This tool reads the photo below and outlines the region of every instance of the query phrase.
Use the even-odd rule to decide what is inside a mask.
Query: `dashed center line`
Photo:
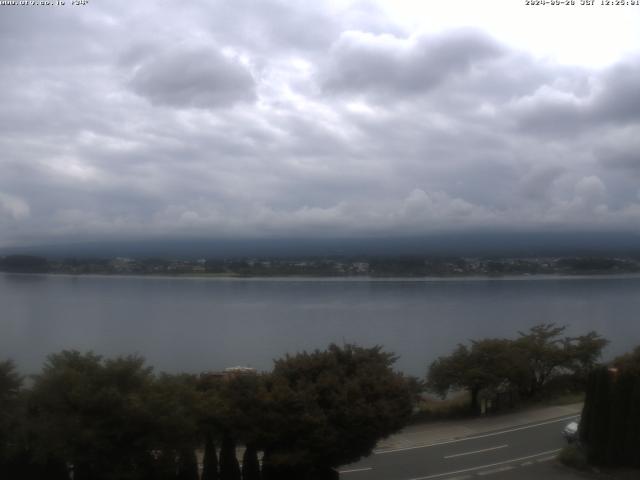
[[[503,445],[497,446],[478,450],[444,456],[444,459],[449,459],[464,456],[491,451],[509,447],[507,446],[509,445],[505,444]]]
[[[478,475],[481,476],[493,474],[497,473],[514,469],[516,467],[510,466],[505,466],[503,467],[495,468],[495,469],[478,472]]]
[[[372,467],[366,467],[362,468],[353,469],[345,470],[340,470],[339,473],[342,474],[359,472],[368,471],[372,470]]]
[[[550,456],[542,458],[537,459],[536,461],[537,463],[541,463],[554,460],[556,458],[555,454],[554,456]]]
[[[507,464],[520,462],[526,460],[558,453],[561,449],[552,450],[546,451],[535,454],[494,463],[460,470],[429,475],[421,477],[415,477],[409,480],[426,480],[460,474],[460,473],[464,473],[481,470]]]

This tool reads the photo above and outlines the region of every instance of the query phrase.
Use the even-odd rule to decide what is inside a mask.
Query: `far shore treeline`
[[[77,258],[55,259],[29,255],[8,255],[0,258],[0,272],[19,273],[50,273],[80,275],[85,274],[116,275],[178,275],[252,277],[302,276],[325,277],[447,277],[484,276],[627,274],[640,273],[640,258],[636,256],[612,257],[608,256],[546,257],[535,256],[519,257],[456,257],[408,255],[350,256],[341,255],[288,257],[243,257],[186,259],[113,257],[109,258]]]

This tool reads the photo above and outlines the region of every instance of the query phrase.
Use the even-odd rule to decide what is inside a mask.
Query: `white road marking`
[[[516,467],[510,466],[503,466],[505,467],[500,467],[495,469],[479,472],[478,473],[479,476],[490,475],[488,474],[493,474],[514,469]]]
[[[536,462],[540,463],[550,461],[555,459],[556,458],[555,454],[554,456],[552,456],[541,458],[536,460]]]
[[[362,468],[345,470],[341,470],[337,473],[343,474],[348,473],[353,473],[357,472],[368,471],[372,470],[372,467],[365,467],[367,468]]]
[[[486,465],[459,470],[457,471],[447,472],[436,474],[420,477],[411,478],[410,480],[427,480],[435,478],[469,472],[493,467],[521,461],[526,460],[537,457],[554,453],[558,453],[561,449],[554,450],[546,451],[536,454],[507,460]]]
[[[579,417],[579,414],[535,424],[517,427],[506,430],[473,436],[457,439],[433,443],[401,448],[374,451],[373,454],[378,455],[418,449],[467,441],[490,437],[513,432],[537,427],[550,424],[562,422]]]
[[[455,458],[457,457],[469,455],[479,453],[495,450],[509,447],[506,443],[505,445],[501,445],[499,446],[482,449],[468,452],[461,453],[444,456],[445,459]]]

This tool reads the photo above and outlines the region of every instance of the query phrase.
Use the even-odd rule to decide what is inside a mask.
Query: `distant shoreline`
[[[259,275],[255,276],[247,275],[212,274],[145,274],[107,273],[79,273],[49,272],[4,272],[0,271],[0,275],[8,276],[78,278],[146,279],[169,280],[199,280],[222,281],[285,281],[336,282],[432,282],[495,281],[535,281],[558,280],[609,280],[640,279],[640,273],[595,273],[573,274],[535,274],[503,275],[471,275],[461,276],[453,275],[431,276],[376,276],[354,275],[333,276],[311,275],[299,275],[277,276]]]
[[[350,258],[337,257],[317,258],[255,258],[203,259],[189,260],[115,257],[102,259],[75,259],[57,260],[34,256],[14,255],[0,258],[0,271],[11,273],[39,273],[80,276],[89,275],[181,278],[264,279],[346,279],[370,281],[378,279],[429,280],[558,278],[592,278],[605,276],[640,275],[640,257],[570,257],[492,258],[457,257],[445,258],[423,257],[372,257]]]

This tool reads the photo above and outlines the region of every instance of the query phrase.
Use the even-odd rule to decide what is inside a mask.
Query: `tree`
[[[586,381],[586,375],[595,365],[604,347],[608,342],[593,331],[581,337],[561,337],[567,326],[559,327],[552,323],[535,325],[527,333],[519,332],[520,337],[515,341],[515,346],[520,350],[522,357],[526,359],[528,371],[526,381],[521,387],[521,393],[529,397],[537,396],[554,376],[563,372],[567,372],[579,377],[582,381]]]
[[[242,480],[260,480],[260,468],[258,459],[257,455],[257,451],[254,445],[250,444],[246,446],[245,451],[243,455],[242,470]]]
[[[522,392],[527,396],[533,396],[539,392],[557,368],[567,366],[570,360],[566,348],[567,344],[558,336],[565,331],[566,326],[556,327],[554,323],[537,325],[531,328],[527,333],[519,332],[520,337],[516,341],[516,345],[527,359],[528,378],[527,384],[523,385]]]
[[[622,369],[629,371],[632,371],[640,373],[640,344],[632,351],[622,355],[616,357],[612,363],[615,368]]]
[[[164,475],[169,475],[177,470],[179,475],[192,476],[193,457],[195,449],[201,445],[202,437],[199,424],[200,420],[201,395],[197,390],[197,379],[194,375],[184,374],[172,374],[162,373],[154,379],[148,390],[146,400],[146,408],[153,421],[149,424],[150,447],[153,451],[161,452],[155,467],[162,469]]]
[[[197,458],[194,449],[183,448],[179,455],[178,461],[177,480],[199,480]]]
[[[640,349],[637,348],[634,352],[618,357],[613,363],[613,367],[602,367],[592,370],[588,378],[586,396],[580,423],[580,439],[586,447],[587,456],[590,462],[598,465],[640,467],[640,371],[636,362],[640,357],[636,356]]]
[[[575,379],[579,382],[580,386],[584,388],[588,376],[590,372],[597,364],[603,350],[609,342],[594,331],[591,331],[584,335],[572,338],[568,338],[565,342],[569,359],[568,366],[572,373]]]
[[[200,417],[201,428],[211,440],[215,435],[222,440],[222,447],[220,453],[220,478],[240,478],[240,471],[235,451],[236,443],[243,444],[254,451],[258,441],[263,436],[259,420],[263,413],[263,396],[264,385],[263,376],[256,374],[232,374],[219,378],[202,377],[198,385],[203,397],[202,410]]]
[[[589,371],[595,366],[607,341],[593,331],[578,337],[560,337],[567,327],[557,327],[553,324],[543,324],[532,327],[527,333],[519,332],[519,338],[514,340],[497,338],[471,341],[470,346],[459,344],[452,354],[440,357],[430,365],[427,376],[427,384],[428,388],[444,397],[449,391],[461,389],[469,391],[471,399],[470,406],[473,413],[479,412],[479,395],[484,391],[490,394],[500,390],[516,391],[526,397],[532,397],[540,393],[548,384],[550,380],[561,375],[569,375],[573,382],[584,388]]]
[[[513,347],[513,342],[505,339],[486,339],[472,342],[470,348],[460,344],[451,355],[439,358],[431,364],[427,377],[427,384],[428,388],[444,397],[450,390],[463,389],[470,393],[470,408],[473,413],[478,413],[480,409],[479,402],[479,395],[482,390],[494,391],[501,387],[509,388],[518,383],[523,375],[523,359]]]
[[[241,480],[241,473],[238,461],[236,455],[236,444],[230,435],[224,435],[223,437],[220,455],[220,480]]]
[[[9,360],[0,362],[0,473],[2,478],[9,478],[10,469],[12,469],[16,458],[19,453],[20,447],[15,445],[20,425],[20,391],[23,380],[16,370],[15,365],[12,361]]]
[[[640,375],[637,371],[613,370],[603,367],[593,371],[589,378],[587,393],[580,426],[581,441],[585,444],[589,461],[597,465],[616,466],[640,466],[640,446]]]
[[[393,354],[382,351],[382,347],[364,348],[348,344],[341,347],[333,344],[325,351],[306,352],[276,360],[272,375],[267,378],[264,393],[264,412],[259,420],[264,437],[260,442],[264,449],[263,478],[310,478],[313,472],[324,471],[355,461],[371,452],[378,441],[403,427],[411,415],[411,393],[406,379],[391,368],[396,358]]]
[[[202,480],[218,480],[218,462],[215,445],[211,433],[205,433],[205,444],[203,462]]]
[[[596,463],[602,463],[606,455],[607,447],[608,426],[611,413],[611,394],[612,380],[611,376],[606,368],[603,367],[593,371],[590,376],[583,409],[583,415],[581,416],[579,433],[581,441],[587,446],[587,455],[590,461]]]
[[[41,374],[36,377],[30,397],[31,426],[37,442],[38,453],[41,457],[54,459],[74,465],[74,480],[92,479],[137,479],[147,468],[150,458],[153,419],[148,412],[147,392],[152,381],[151,369],[144,365],[144,360],[138,357],[121,357],[109,361],[91,353],[82,354],[75,351],[64,351],[58,354],[49,356]]]

